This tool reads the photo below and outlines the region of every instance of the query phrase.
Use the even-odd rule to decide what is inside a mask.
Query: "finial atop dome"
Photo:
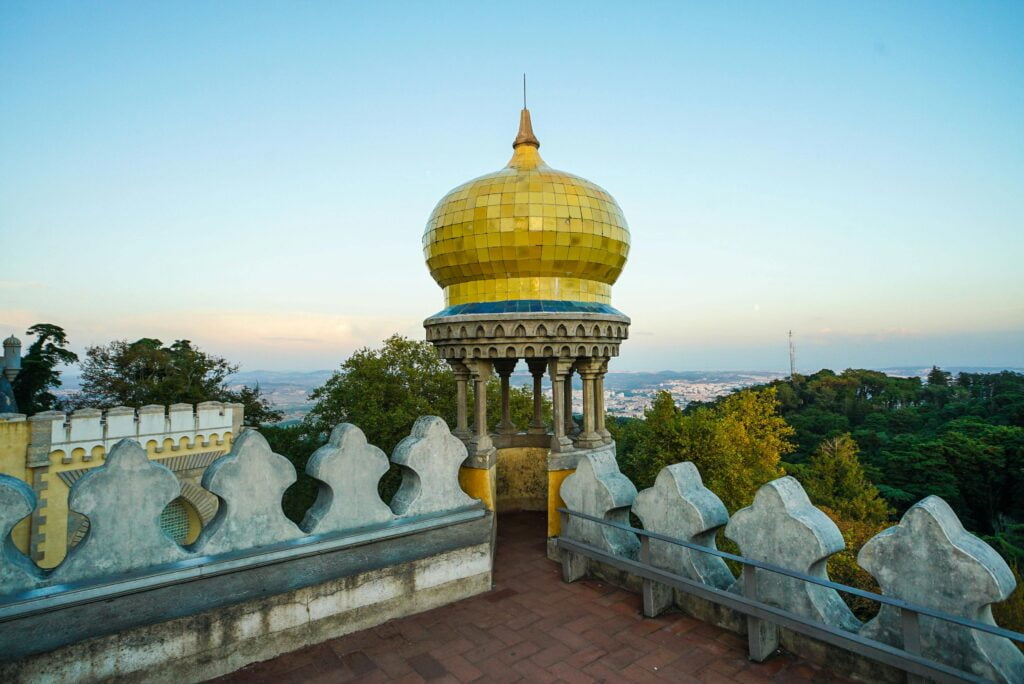
[[[517,148],[521,145],[531,145],[536,148],[539,148],[540,144],[533,131],[529,110],[524,108],[521,112],[519,131],[513,144],[513,148]]]
[[[514,149],[521,145],[531,145],[536,148],[539,148],[540,144],[533,131],[531,122],[530,113],[526,106],[526,75],[524,72],[523,79],[523,108],[521,112],[519,131],[513,145]]]

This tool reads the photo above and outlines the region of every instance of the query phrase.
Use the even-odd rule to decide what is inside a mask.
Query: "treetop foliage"
[[[88,347],[82,367],[82,392],[74,401],[74,405],[107,408],[114,406],[141,406],[149,404],[198,403],[206,401],[236,402],[244,405],[246,425],[259,425],[280,420],[281,413],[273,409],[257,387],[232,390],[227,383],[228,377],[238,370],[238,366],[219,356],[205,352],[186,340],[177,340],[166,347],[159,339],[143,338],[133,342],[118,339],[107,344]]]
[[[55,409],[58,402],[57,397],[49,391],[61,386],[59,366],[72,364],[78,362],[78,356],[66,348],[68,343],[65,331],[58,325],[40,323],[32,326],[26,331],[26,335],[36,337],[22,360],[22,368],[12,385],[19,412],[31,415],[40,412]]]
[[[622,470],[639,488],[650,487],[662,468],[673,463],[690,460],[696,465],[706,486],[716,493],[731,512],[750,504],[758,488],[763,484],[785,474],[780,459],[793,450],[790,441],[793,431],[779,415],[779,404],[774,387],[737,392],[712,405],[703,405],[686,412],[679,409],[668,392],[659,392],[642,421],[613,421],[611,429],[618,442],[617,449]]]

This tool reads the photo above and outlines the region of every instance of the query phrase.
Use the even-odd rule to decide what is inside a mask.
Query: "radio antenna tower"
[[[788,331],[789,351],[790,375],[790,379],[794,378],[796,374],[796,362],[795,349],[792,330]]]

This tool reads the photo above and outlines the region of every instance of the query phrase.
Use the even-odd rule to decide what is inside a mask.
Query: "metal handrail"
[[[911,673],[950,683],[969,682],[984,684],[987,680],[977,676],[931,660],[913,651],[898,648],[839,628],[817,622],[744,595],[717,588],[683,576],[659,569],[649,564],[609,553],[595,547],[568,539],[557,540],[558,547],[593,559],[644,578],[645,583],[654,582],[684,591],[698,597],[747,615],[748,620],[764,621],[865,656]]]
[[[622,523],[559,507],[560,513],[634,533],[640,536],[670,543],[692,550],[735,561],[747,565],[836,590],[923,615],[1024,643],[1024,633],[1020,633],[905,601],[805,574],[784,567],[702,546],[663,534],[638,528]]]

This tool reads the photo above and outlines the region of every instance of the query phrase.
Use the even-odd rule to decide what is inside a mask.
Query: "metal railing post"
[[[774,624],[753,616],[747,616],[747,622],[749,659],[758,662],[762,662],[772,655],[779,647],[778,627]],[[744,597],[758,601],[757,578],[757,569],[750,565],[744,565],[742,570]]]
[[[561,560],[563,581],[570,583],[580,579],[586,575],[588,568],[588,559],[584,556],[564,549],[560,549],[560,556]],[[560,512],[560,535],[564,535],[569,528],[569,516],[564,512]]]
[[[903,650],[914,655],[921,655],[921,650],[920,629],[919,614],[915,611],[906,607],[899,608],[903,645]],[[907,678],[908,684],[923,684],[929,680],[919,676],[908,673]]]
[[[673,592],[672,588],[644,577],[642,581],[643,613],[644,617],[655,617],[663,612],[671,606],[673,601]],[[650,551],[650,538],[646,536],[640,536],[640,561],[646,565],[651,566]]]

